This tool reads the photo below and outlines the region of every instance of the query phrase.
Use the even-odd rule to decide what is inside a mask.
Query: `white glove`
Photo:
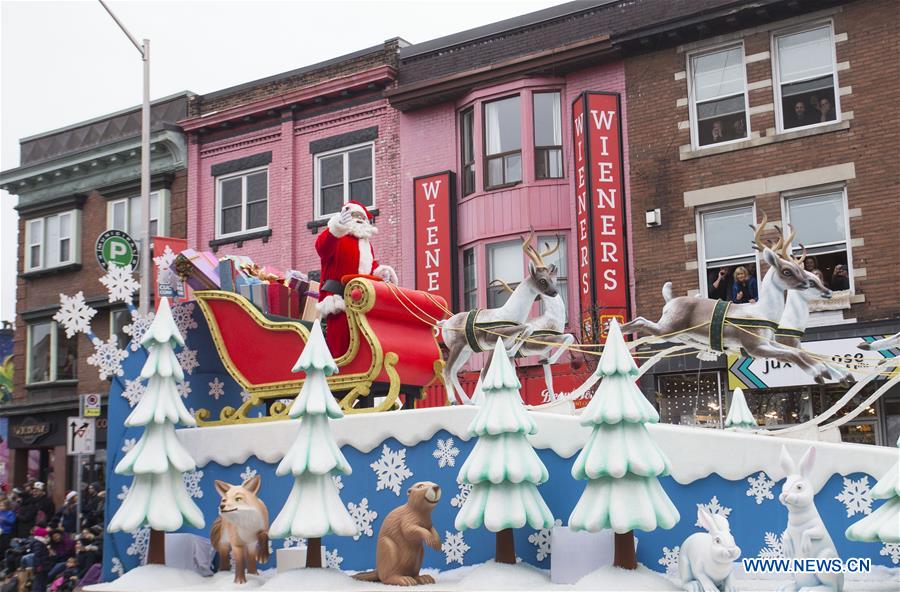
[[[379,278],[388,283],[391,283],[396,285],[399,283],[397,275],[395,271],[391,266],[385,265],[380,265],[373,271],[373,275]]]
[[[339,214],[339,220],[338,220],[341,225],[345,226],[349,225],[352,219],[352,214],[350,210],[344,207]]]

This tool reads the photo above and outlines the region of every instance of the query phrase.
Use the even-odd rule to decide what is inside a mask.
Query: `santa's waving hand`
[[[348,275],[374,275],[388,282],[397,283],[397,275],[392,267],[379,264],[375,258],[370,239],[378,230],[371,222],[371,215],[363,205],[351,200],[336,214],[329,219],[326,229],[321,232],[316,241],[315,246],[321,262],[321,282],[317,307],[322,317],[337,317],[328,320],[327,338],[333,356],[339,356],[344,352],[349,341],[349,334],[339,339],[337,333],[346,333],[336,326],[345,323],[342,277]]]

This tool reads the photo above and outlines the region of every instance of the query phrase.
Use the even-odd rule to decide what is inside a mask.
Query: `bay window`
[[[691,126],[694,145],[700,147],[748,138],[748,127],[746,77],[743,46],[739,45],[691,56],[689,62],[690,80],[689,91],[691,102]]]
[[[475,155],[474,132],[474,109],[470,108],[460,114],[460,145],[462,172],[462,195],[465,196],[475,192]]]
[[[484,127],[485,165],[485,187],[489,189],[514,184],[522,181],[521,126],[520,97],[517,95],[484,104]]]
[[[477,308],[478,301],[477,270],[475,252],[475,248],[470,248],[463,251],[463,306],[464,310],[472,310]]]
[[[533,94],[534,143],[535,155],[535,178],[540,179],[562,178],[563,174],[561,101],[559,92],[541,92]]]
[[[80,213],[79,209],[38,218],[31,219],[26,222],[25,253],[25,271],[35,271],[54,268],[78,262],[80,258],[78,240]]]
[[[774,41],[776,88],[780,98],[777,119],[782,130],[809,126],[838,121],[838,99],[833,37],[831,25],[827,24],[812,29],[775,36]]]
[[[110,201],[107,206],[107,229],[118,230],[128,233],[135,240],[139,239],[142,226],[141,210],[142,196],[134,196],[132,197]],[[168,190],[151,192],[149,196],[150,206],[150,236],[166,236],[168,232],[167,216],[168,212]]]

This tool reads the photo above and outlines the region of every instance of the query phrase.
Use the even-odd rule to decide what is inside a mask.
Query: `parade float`
[[[771,589],[812,585],[788,574],[747,573],[739,558],[862,558],[870,571],[816,580],[823,590],[889,590],[895,585],[900,559],[898,450],[812,438],[835,412],[775,434],[755,425],[741,394],[723,430],[661,424],[656,410],[634,382],[660,355],[639,352],[647,337],[627,343],[622,334],[640,329],[679,350],[691,348],[708,355],[741,348],[792,359],[824,381],[845,378],[841,365],[775,339],[787,292],[818,289],[792,258],[788,238],[766,245],[756,236],[758,247],[771,268],[756,308],[724,307],[701,298],[671,299],[658,325],[639,318],[621,327],[611,322],[604,345],[574,343],[558,331],[538,334],[526,315],[511,319],[476,311],[462,313],[460,346],[452,344],[453,313],[439,297],[397,285],[383,274],[343,274],[337,287],[343,303],[320,320],[323,287],[304,274],[261,268],[249,260],[190,251],[161,254],[155,261],[175,304],[160,297],[157,312],[144,317],[132,307],[131,344],[98,338],[90,329],[91,310],[79,295],[63,297],[62,326],[88,334],[96,349],[91,361],[110,379],[106,532],[103,589],[218,589],[238,585],[276,589],[368,589],[386,584],[426,585],[435,580],[442,589]],[[511,357],[523,346],[553,357],[561,347],[593,359],[585,384],[545,405],[525,406]],[[209,577],[161,566],[167,532],[212,537],[224,572]],[[425,406],[452,376],[445,359],[488,346],[494,353],[474,392],[446,398],[455,404]],[[894,337],[875,342],[867,379],[885,379],[881,393],[897,382]],[[541,254],[530,245],[532,287],[524,299],[554,298],[554,271],[542,266]],[[103,280],[113,298],[129,302],[137,286],[129,271],[111,266]],[[401,566],[384,559],[397,527],[419,563]],[[328,351],[329,321],[337,309],[346,316],[345,351]],[[817,519],[815,530],[796,530],[792,518],[804,512]],[[392,516],[405,507],[413,525]],[[302,551],[302,561],[283,551]]]

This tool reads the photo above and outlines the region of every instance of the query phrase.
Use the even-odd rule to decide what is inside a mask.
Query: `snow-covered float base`
[[[585,590],[608,591],[670,591],[681,590],[677,583],[642,566],[633,572],[611,567],[602,568],[584,577],[573,585],[553,584],[547,571],[522,563],[512,566],[488,562],[480,565],[463,567],[441,572],[434,569],[422,570],[436,578],[435,584],[407,588],[352,580],[351,573],[328,569],[301,569],[278,574],[273,570],[267,570],[256,576],[249,575],[247,583],[242,585],[234,584],[232,573],[220,573],[208,579],[189,571],[157,566],[145,566],[134,569],[115,581],[86,588],[88,592],[138,592],[164,590],[202,591],[225,590],[383,590],[387,591],[414,590],[468,591],[473,590]],[[875,592],[896,590],[900,570],[880,567],[865,576],[848,576],[845,592]],[[737,589],[760,591],[776,590],[788,580],[743,578],[737,580]]]

